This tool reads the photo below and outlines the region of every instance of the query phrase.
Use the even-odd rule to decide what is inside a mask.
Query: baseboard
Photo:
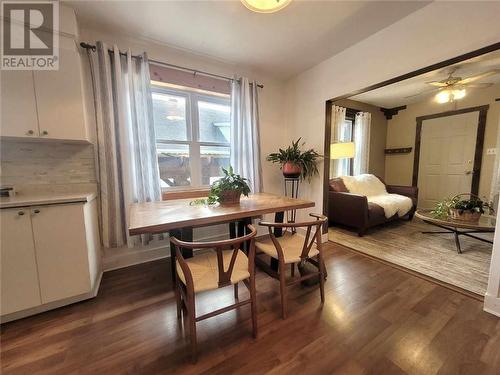
[[[170,246],[168,240],[164,240],[158,243],[148,246],[135,248],[131,248],[109,249],[104,251],[103,264],[104,273],[110,271],[157,260],[165,258],[170,256]],[[217,233],[213,235],[197,237],[196,241],[215,241],[228,238],[229,233]]]
[[[495,296],[489,295],[488,292],[485,296],[484,301],[484,311],[497,316],[500,317],[500,298]]]
[[[94,288],[90,292],[82,294],[61,300],[45,304],[28,309],[8,314],[0,317],[0,323],[5,323],[41,313],[68,305],[85,300],[93,298],[97,296],[100,285],[102,278],[103,273],[101,271],[94,285]]]

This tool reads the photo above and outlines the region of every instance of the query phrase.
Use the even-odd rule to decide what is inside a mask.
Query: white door
[[[74,140],[87,140],[87,135],[85,123],[85,116],[83,104],[83,98],[80,57],[75,48],[73,40],[67,38],[61,37],[60,42],[59,70],[53,71],[35,71],[34,74],[36,98],[37,102],[40,133],[40,136],[44,138]]]
[[[32,221],[39,275],[42,303],[47,303],[89,292],[91,287],[90,280],[84,217],[83,204],[69,204],[63,205],[43,206],[32,208]]]
[[[41,301],[37,268],[30,216],[30,208],[25,209],[0,209],[1,231],[0,251],[1,255],[1,315],[8,314],[40,305]]]
[[[433,208],[437,202],[460,193],[471,192],[475,151],[479,112],[478,111],[426,120],[422,122],[418,181],[419,193],[419,208]]]
[[[38,136],[38,122],[33,79],[33,71],[26,71],[2,70],[0,74],[1,100],[1,124],[0,135],[4,136],[21,137],[34,137]]]

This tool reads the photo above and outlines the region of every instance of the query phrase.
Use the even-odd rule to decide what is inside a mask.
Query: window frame
[[[201,147],[205,146],[228,147],[231,154],[231,140],[228,142],[217,142],[201,141],[198,103],[201,101],[220,105],[229,106],[231,103],[229,95],[214,92],[214,95],[201,93],[194,89],[187,88],[173,88],[157,85],[152,82],[151,87],[152,94],[156,93],[180,97],[184,97],[186,101],[186,136],[187,140],[183,141],[179,140],[169,140],[155,137],[155,148],[160,144],[168,145],[170,144],[187,145],[189,150],[189,161],[191,182],[190,186],[181,186],[163,187],[161,192],[174,192],[196,190],[208,190],[210,185],[202,185],[201,154]]]

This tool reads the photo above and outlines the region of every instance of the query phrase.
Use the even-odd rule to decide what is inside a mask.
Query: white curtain
[[[231,164],[236,172],[249,180],[249,185],[253,193],[262,192],[262,172],[260,156],[259,110],[258,107],[258,87],[256,81],[251,82],[246,78],[232,80],[231,91]]]
[[[117,46],[113,46],[114,53],[110,53],[106,44],[97,42],[97,54],[89,54],[93,80],[96,121],[99,187],[100,192],[101,228],[102,243],[106,247],[120,247],[126,244],[130,247],[140,244],[146,244],[151,236],[129,237],[128,232],[128,210],[131,203],[161,200],[160,181],[156,153],[148,59],[145,53],[139,58],[133,58],[129,49],[125,56],[121,55]]]
[[[371,113],[367,112],[358,112],[355,117],[354,132],[355,153],[353,171],[354,175],[358,175],[368,173],[369,164],[370,142]]]
[[[500,187],[500,154],[497,152],[495,159],[492,180],[489,200],[492,202],[496,213],[500,207],[499,203]],[[496,145],[497,151],[500,146],[500,118],[499,120],[497,135]]]
[[[344,107],[333,105],[332,108],[332,128],[331,143],[350,141],[350,139],[345,139],[347,134],[345,129],[346,125],[345,121],[346,119],[346,108]],[[349,175],[349,159],[336,159],[331,160],[330,167],[330,178],[347,175]]]

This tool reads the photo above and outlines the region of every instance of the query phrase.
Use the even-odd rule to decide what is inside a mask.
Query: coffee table
[[[427,223],[443,229],[443,231],[424,231],[423,234],[446,234],[453,233],[455,239],[456,249],[459,254],[462,254],[460,243],[459,236],[466,236],[474,239],[492,244],[492,241],[474,235],[471,233],[490,233],[495,231],[495,224],[496,220],[494,216],[482,215],[478,223],[470,223],[449,219],[438,219],[433,217],[430,210],[417,210],[415,216]]]

